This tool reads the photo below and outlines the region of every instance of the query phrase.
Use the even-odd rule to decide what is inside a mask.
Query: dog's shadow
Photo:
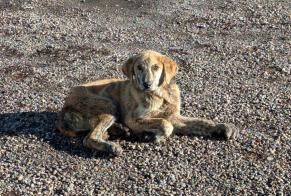
[[[41,139],[48,144],[58,151],[62,151],[71,155],[84,157],[85,158],[94,158],[108,159],[113,157],[109,154],[98,152],[84,147],[82,143],[83,137],[71,138],[63,136],[56,128],[56,123],[58,115],[56,112],[51,112],[45,111],[43,112],[26,112],[8,113],[0,114],[0,138],[4,136],[17,136],[24,135],[25,137],[29,137],[34,136]],[[129,142],[142,142],[146,143],[151,141],[151,135],[132,135],[120,134],[122,135],[112,137],[113,140],[119,139],[123,139]]]
[[[0,138],[5,136],[18,136],[23,135],[26,137],[36,136],[34,137],[40,138],[51,146],[58,151],[62,151],[69,154],[79,156],[86,158],[90,158],[94,157],[106,159],[110,158],[110,156],[106,154],[97,152],[93,150],[86,148],[82,145],[82,137],[76,138],[69,138],[62,135],[56,130],[56,122],[58,114],[55,112],[18,112],[16,113],[10,113],[0,114]]]

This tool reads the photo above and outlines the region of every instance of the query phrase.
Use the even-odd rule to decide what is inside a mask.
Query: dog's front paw
[[[224,137],[228,140],[235,139],[237,138],[239,134],[239,130],[238,129],[234,124],[230,123],[220,123],[215,126],[215,132]]]

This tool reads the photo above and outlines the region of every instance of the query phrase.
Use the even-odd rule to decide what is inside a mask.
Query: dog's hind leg
[[[81,114],[77,112],[63,110],[59,115],[58,121],[57,124],[57,128],[63,135],[71,137],[75,137],[83,135],[85,135],[90,129],[88,122],[85,118],[83,118]]]
[[[175,116],[168,120],[173,123],[174,127],[174,133],[180,135],[189,135],[210,136],[222,136],[226,138],[227,139],[234,139],[238,136],[239,132],[237,128],[233,124],[229,123],[216,123],[210,120],[198,118],[194,118],[181,116]]]
[[[108,140],[108,130],[111,125],[115,122],[116,118],[111,114],[101,114],[96,117],[91,118],[89,124],[90,122],[91,129],[92,131],[84,138],[83,143],[86,147],[98,150],[99,151],[110,153],[116,155],[117,155],[122,152],[122,150],[120,146],[112,142],[106,141],[107,138]]]

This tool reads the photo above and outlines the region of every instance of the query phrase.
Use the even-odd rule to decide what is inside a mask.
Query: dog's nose
[[[149,89],[150,88],[152,84],[149,82],[144,82],[144,84],[143,84],[145,88],[145,89]]]

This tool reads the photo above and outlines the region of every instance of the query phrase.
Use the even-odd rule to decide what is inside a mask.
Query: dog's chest
[[[138,105],[134,113],[135,116],[139,118],[144,118],[148,117],[148,118],[157,116],[161,111],[161,109],[163,105],[164,100],[156,97],[144,97],[143,101],[140,103]]]

